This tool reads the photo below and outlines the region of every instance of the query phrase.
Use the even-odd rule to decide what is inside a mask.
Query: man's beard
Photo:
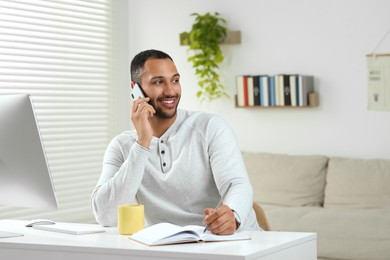
[[[180,96],[177,96],[175,97],[177,101],[176,106],[172,112],[165,112],[161,107],[157,106],[157,102],[153,101],[155,100],[150,100],[149,102],[151,106],[155,109],[156,113],[155,112],[154,117],[157,117],[163,119],[171,119],[176,115],[177,111],[177,107],[179,103],[180,99]]]

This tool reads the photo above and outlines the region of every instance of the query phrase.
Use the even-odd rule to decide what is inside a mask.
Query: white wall
[[[131,0],[129,4],[129,60],[141,50],[152,48],[161,49],[172,56],[182,76],[183,97],[181,103],[181,108],[193,110],[202,110],[219,114],[229,122],[236,133],[242,150],[297,154],[317,154],[369,158],[390,158],[390,111],[368,111],[366,103],[367,85],[365,55],[372,52],[376,45],[390,27],[390,0],[261,0],[257,1],[245,0],[200,0],[194,1],[172,0]],[[193,19],[190,14],[194,12],[204,13],[218,11],[227,20],[231,30],[241,30],[243,42],[239,45],[223,46],[226,58],[222,68],[223,79],[232,97],[235,93],[235,76],[239,74],[264,74],[293,73],[314,75],[316,79],[316,89],[320,95],[320,108],[296,110],[282,109],[238,109],[234,107],[233,99],[200,105],[195,96],[196,88],[196,79],[190,64],[186,60],[188,56],[186,47],[179,45],[179,33],[190,29]],[[390,53],[390,36],[383,43],[378,51]]]
[[[112,81],[114,85],[114,91],[113,93],[114,99],[112,119],[114,126],[111,127],[113,137],[125,129],[129,128],[129,101],[130,97],[129,86],[130,78],[128,66],[129,66],[129,59],[128,55],[129,49],[129,44],[128,40],[129,28],[128,0],[116,0],[112,2],[112,13],[113,11],[112,27],[113,45],[112,66],[113,76]]]

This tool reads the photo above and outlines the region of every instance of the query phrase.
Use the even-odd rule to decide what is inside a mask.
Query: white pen
[[[215,209],[219,208],[222,204],[228,192],[232,185],[232,183],[230,183],[228,187],[222,196],[217,205],[215,208]],[[207,231],[208,227],[208,226],[207,224],[203,232],[203,233]]]

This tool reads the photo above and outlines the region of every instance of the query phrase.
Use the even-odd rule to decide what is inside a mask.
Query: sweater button
[[[165,161],[162,165],[163,165],[164,168],[166,165]]]
[[[165,150],[163,150],[162,149],[161,154],[165,154]]]

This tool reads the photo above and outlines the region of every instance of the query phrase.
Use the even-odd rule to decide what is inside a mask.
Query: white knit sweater
[[[140,203],[144,204],[146,225],[150,225],[162,222],[168,222],[180,225],[202,225],[204,208],[216,206],[222,194],[232,181],[232,186],[224,201],[230,208],[235,210],[240,217],[242,222],[241,228],[255,230],[259,229],[252,206],[252,199],[253,193],[235,136],[229,125],[218,116],[200,112],[190,112],[179,109],[176,120],[168,130],[159,138],[153,137],[149,150],[142,147],[137,143],[137,135],[135,131],[126,131],[114,138],[109,145],[104,156],[102,173],[91,198],[93,211],[98,222],[105,226],[113,226],[117,224],[117,206],[123,204]]]

